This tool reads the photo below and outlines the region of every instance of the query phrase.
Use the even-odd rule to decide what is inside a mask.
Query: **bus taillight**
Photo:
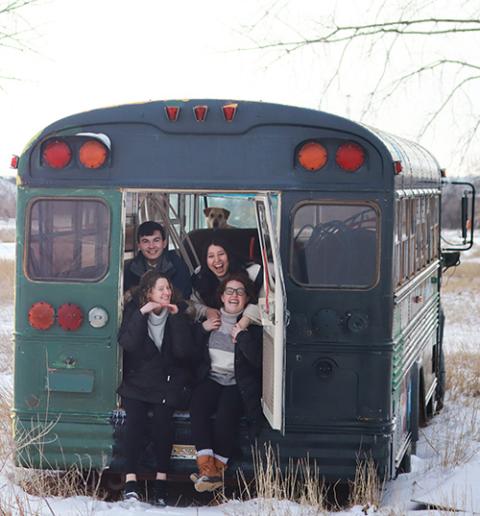
[[[177,106],[166,106],[165,109],[166,114],[169,121],[177,121],[180,112],[180,108]]]
[[[348,172],[354,172],[360,168],[364,164],[365,160],[365,152],[361,146],[353,142],[348,142],[341,145],[338,149],[336,153],[336,163],[344,170]]]
[[[70,163],[72,156],[72,152],[70,147],[65,141],[57,139],[47,141],[43,146],[42,157],[43,163],[52,168],[59,169],[65,168]]]
[[[49,303],[42,301],[33,304],[30,308],[28,315],[28,320],[30,325],[35,329],[42,330],[46,330],[50,328],[53,324],[55,319],[55,312],[53,307]]]
[[[58,309],[57,313],[58,323],[61,328],[67,331],[75,331],[82,325],[84,316],[81,308],[77,305],[69,303],[61,305]]]
[[[228,122],[232,122],[235,116],[238,105],[239,104],[233,103],[225,105],[222,108],[225,120]]]
[[[297,154],[298,161],[303,168],[310,171],[316,171],[322,168],[326,163],[328,158],[328,154],[326,148],[319,143],[314,141],[310,141],[302,145]]]
[[[79,150],[79,160],[82,165],[87,168],[94,169],[102,167],[105,163],[107,159],[108,155],[108,151],[106,147],[100,142],[96,140],[89,140],[82,144]]]
[[[206,105],[198,105],[193,108],[194,113],[195,117],[198,122],[203,122],[205,119],[207,114],[208,108]]]

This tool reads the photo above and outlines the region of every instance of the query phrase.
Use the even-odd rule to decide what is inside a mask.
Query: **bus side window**
[[[293,227],[293,238],[291,268],[292,275],[299,283],[311,286],[336,287],[369,287],[375,282],[377,267],[377,236],[378,216],[374,209],[366,205],[309,203],[302,206],[295,212]]]

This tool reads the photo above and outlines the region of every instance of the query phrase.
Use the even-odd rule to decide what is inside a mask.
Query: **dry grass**
[[[9,227],[5,228],[0,228],[0,242],[15,242],[16,230],[14,227]]]
[[[1,291],[0,305],[10,305],[13,303],[14,293],[14,284],[15,264],[13,260],[0,259],[0,293]]]

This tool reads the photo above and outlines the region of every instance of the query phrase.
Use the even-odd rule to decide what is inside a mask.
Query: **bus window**
[[[294,280],[303,285],[323,287],[338,287],[369,288],[376,283],[378,268],[377,236],[379,231],[378,213],[373,207],[366,204],[337,204],[324,202],[303,204],[294,213],[292,231],[291,274]]]
[[[37,199],[30,205],[27,250],[27,274],[31,280],[61,281],[67,279],[71,281],[97,281],[107,273],[110,242],[110,218],[109,209],[103,201],[88,199],[50,199]]]

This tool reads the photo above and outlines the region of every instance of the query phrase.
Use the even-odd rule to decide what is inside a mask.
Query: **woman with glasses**
[[[222,279],[217,293],[220,307],[219,316],[215,314],[196,326],[196,342],[202,349],[203,357],[198,367],[199,382],[193,390],[190,413],[193,440],[196,446],[198,472],[191,475],[196,491],[211,491],[223,485],[223,475],[233,451],[241,416],[246,415],[251,439],[255,438],[262,424],[263,418],[260,402],[261,391],[262,329],[259,325],[250,325],[247,330],[240,329],[237,324],[248,304],[256,302],[255,288],[252,281],[243,273],[233,273]]]

